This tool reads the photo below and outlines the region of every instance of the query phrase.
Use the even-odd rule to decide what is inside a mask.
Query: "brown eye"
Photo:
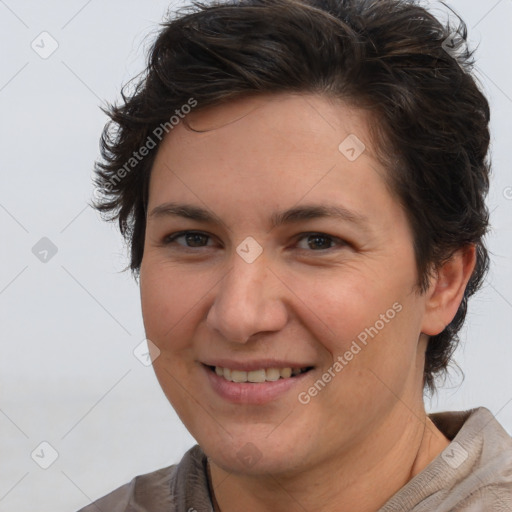
[[[203,247],[207,246],[207,242],[211,237],[201,232],[186,231],[166,236],[163,242],[165,245],[169,245],[180,239],[184,239],[185,243],[178,243],[178,245],[183,246],[190,248],[194,248]]]
[[[341,246],[346,245],[346,242],[336,237],[321,233],[308,233],[304,234],[299,238],[298,243],[302,241],[302,240],[306,240],[306,247],[299,247],[300,249],[307,250],[312,250],[314,251],[331,249],[336,244]]]

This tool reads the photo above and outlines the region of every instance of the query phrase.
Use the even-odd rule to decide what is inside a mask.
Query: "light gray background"
[[[129,262],[123,242],[114,225],[105,224],[87,204],[92,194],[91,174],[93,161],[98,157],[98,139],[106,119],[98,105],[118,99],[120,86],[143,68],[145,50],[170,4],[164,0],[52,1],[0,0],[1,65],[0,70],[0,176],[0,224],[1,228],[0,305],[1,346],[0,369],[0,511],[74,511],[137,475],[177,462],[193,441],[162,394],[151,368],[143,366],[132,352],[144,338],[137,285],[128,274],[120,272]],[[484,289],[471,301],[469,317],[456,358],[466,376],[464,383],[457,374],[428,406],[431,411],[487,406],[507,430],[512,433],[512,346],[510,333],[512,309],[512,143],[512,73],[510,65],[512,1],[457,0],[448,2],[466,19],[472,43],[478,43],[478,75],[492,104],[492,150],[494,175],[489,200],[494,230],[487,242],[493,254],[493,265]],[[58,43],[58,50],[44,60],[30,46],[46,30]],[[31,251],[40,238],[48,237],[59,251],[44,264]],[[58,459],[46,470],[35,463],[30,453],[41,463],[52,454],[39,444],[46,440],[58,453]]]

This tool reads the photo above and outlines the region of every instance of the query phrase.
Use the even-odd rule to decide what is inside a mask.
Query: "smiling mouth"
[[[220,377],[228,381],[238,383],[253,383],[274,382],[283,379],[288,379],[296,377],[313,369],[313,367],[295,368],[288,367],[282,368],[266,368],[249,371],[234,370],[217,366],[207,366],[210,371],[214,372]]]

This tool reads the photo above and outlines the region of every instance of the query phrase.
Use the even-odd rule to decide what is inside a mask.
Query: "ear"
[[[425,311],[422,326],[422,333],[433,336],[442,332],[453,319],[461,302],[468,282],[476,264],[476,246],[472,244],[457,250],[448,261],[444,263],[432,279],[426,295]]]

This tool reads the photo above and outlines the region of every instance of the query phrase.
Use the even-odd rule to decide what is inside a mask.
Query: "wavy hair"
[[[257,93],[315,93],[339,99],[366,110],[374,119],[372,134],[381,158],[386,164],[390,189],[404,207],[413,231],[419,293],[426,290],[429,276],[459,248],[474,244],[477,250],[477,263],[454,319],[440,334],[431,337],[427,346],[423,386],[434,392],[436,376],[446,372],[466,316],[468,299],[480,287],[490,262],[484,243],[489,214],[484,200],[489,189],[489,106],[474,77],[473,52],[467,46],[467,28],[458,16],[455,30],[413,0],[239,0],[219,2],[194,2],[163,23],[148,56],[147,68],[121,91],[122,101],[105,109],[110,118],[101,137],[101,158],[95,165],[95,181],[99,195],[93,205],[106,220],[116,220],[131,252],[130,268],[137,278],[143,255],[149,178],[158,147],[131,161],[160,125],[170,129],[169,119],[193,98],[199,109]]]

